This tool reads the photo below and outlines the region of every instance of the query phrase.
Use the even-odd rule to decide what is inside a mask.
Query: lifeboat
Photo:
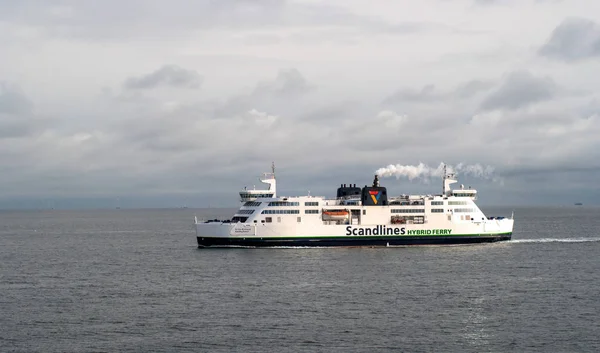
[[[349,214],[348,210],[323,210],[322,213],[323,220],[347,220],[349,216]]]

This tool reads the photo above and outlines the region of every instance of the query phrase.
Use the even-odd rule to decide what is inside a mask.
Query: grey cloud
[[[0,18],[8,22],[24,24],[34,24],[51,35],[61,37],[107,39],[155,36],[158,30],[161,37],[190,32],[196,30],[221,29],[248,29],[287,28],[314,26],[324,26],[331,28],[359,29],[363,34],[365,31],[396,34],[411,33],[430,30],[448,31],[448,26],[442,24],[409,22],[391,23],[378,17],[367,16],[324,3],[303,3],[280,0],[263,0],[259,1],[243,0],[175,0],[168,2],[150,2],[143,0],[132,0],[121,2],[114,0],[99,1],[85,0],[64,0],[58,5],[39,0],[20,0],[9,5],[0,12]]]
[[[232,96],[222,101],[213,101],[209,104],[205,104],[205,108],[212,111],[207,115],[217,119],[227,119],[252,109],[258,108],[263,109],[268,109],[272,112],[288,112],[301,111],[305,105],[303,99],[310,97],[309,93],[317,89],[317,86],[311,83],[295,68],[280,70],[274,79],[259,81],[249,93]]]
[[[554,29],[549,39],[539,50],[540,55],[555,59],[566,61],[573,61],[596,57],[600,57],[600,26],[593,21],[581,18],[571,18],[565,20]]]
[[[299,118],[302,122],[329,125],[333,123],[339,123],[347,120],[350,115],[360,110],[361,109],[360,104],[354,101],[345,101],[338,103],[332,103],[326,106],[318,107],[300,116]]]
[[[582,106],[579,110],[580,114],[583,116],[589,116],[596,115],[600,116],[600,101],[599,97],[596,97],[591,99],[588,103]]]
[[[195,71],[191,70],[187,70],[175,65],[166,65],[151,73],[143,76],[129,78],[124,82],[123,86],[127,89],[135,90],[140,89],[150,89],[162,86],[167,86],[181,88],[189,88],[194,89],[199,88],[203,80],[202,76]]]
[[[0,113],[13,114],[26,114],[31,113],[33,108],[33,104],[17,87],[4,82],[0,82]]]
[[[457,87],[455,92],[458,97],[463,98],[469,98],[479,93],[484,92],[490,90],[494,86],[494,82],[491,81],[473,80],[460,85],[461,86]]]
[[[419,89],[421,90],[416,90],[408,88],[404,88],[397,91],[385,99],[383,103],[406,102],[428,102],[438,100],[443,96],[435,91],[435,85],[429,84]]]
[[[514,110],[526,107],[534,103],[548,100],[553,98],[560,89],[550,77],[543,77],[539,78],[526,71],[517,71],[506,75],[503,82],[497,90],[489,95],[481,104],[481,108],[485,110],[503,109]]]
[[[109,102],[117,103],[125,109],[122,119],[115,119],[108,128],[110,134],[115,136],[119,144],[133,146],[142,150],[160,154],[164,153],[183,152],[204,148],[208,149],[225,148],[222,144],[228,145],[231,141],[220,137],[229,136],[236,127],[248,133],[239,139],[254,139],[259,132],[270,131],[281,128],[287,135],[292,132],[285,126],[281,127],[283,118],[290,119],[302,111],[301,98],[308,92],[314,90],[315,86],[309,83],[297,69],[280,70],[274,79],[261,81],[247,94],[236,95],[224,100],[198,101],[178,104],[171,109],[163,110],[160,98],[147,96],[142,99],[130,99],[124,107],[119,97],[108,94]],[[145,124],[139,124],[139,119],[143,119]]]
[[[267,94],[271,94],[287,96],[301,95],[313,90],[317,87],[311,85],[297,69],[293,68],[292,69],[280,70],[274,80],[261,82],[255,87],[254,94],[258,95]]]
[[[21,137],[29,135],[33,132],[35,127],[28,121],[23,118],[23,117],[12,115],[0,113],[0,139],[7,138],[14,138]]]
[[[34,120],[32,115],[33,107],[33,103],[19,90],[17,86],[9,84],[4,82],[0,82],[0,139],[5,138],[12,138],[21,137],[29,135],[39,127]]]
[[[454,88],[453,90],[444,92],[436,90],[435,86],[432,84],[425,85],[421,89],[417,90],[409,88],[404,88],[400,89],[391,95],[384,99],[383,104],[389,104],[405,102],[430,102],[441,101],[447,99],[465,99],[470,98],[480,93],[488,91],[495,85],[492,81],[472,80],[463,83]]]

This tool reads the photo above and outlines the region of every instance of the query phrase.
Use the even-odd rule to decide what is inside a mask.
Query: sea
[[[600,208],[585,206],[482,208],[488,216],[514,215],[516,221],[512,241],[494,244],[455,246],[426,246],[391,248],[361,248],[197,249],[192,218],[229,218],[233,209],[145,209],[0,211],[0,352],[446,352],[600,352]]]

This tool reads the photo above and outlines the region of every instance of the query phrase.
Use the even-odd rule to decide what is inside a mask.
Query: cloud
[[[475,80],[471,80],[460,85],[456,88],[455,93],[459,98],[470,98],[482,92],[489,91],[494,86],[494,82],[490,81]]]
[[[170,87],[195,89],[199,88],[203,80],[202,76],[195,71],[191,70],[187,70],[175,65],[166,65],[149,74],[137,77],[128,78],[123,84],[124,88],[132,90],[138,90],[151,89],[162,86],[166,86]]]
[[[396,130],[398,129],[407,122],[408,118],[406,115],[401,115],[393,111],[388,110],[384,110],[379,113],[376,118],[376,122],[381,126],[390,129]]]
[[[59,5],[37,0],[23,0],[5,5],[0,12],[0,19],[22,25],[34,24],[39,29],[52,36],[73,38],[100,39],[122,39],[165,36],[189,35],[189,31],[204,31],[266,30],[320,28],[343,28],[364,31],[395,33],[413,33],[431,29],[448,30],[447,26],[434,23],[423,23],[411,21],[396,23],[387,21],[377,16],[366,16],[339,6],[331,5],[326,2],[303,2],[280,0],[261,0],[257,1],[243,0],[175,0],[168,3],[156,2],[150,4],[144,0],[130,0],[125,3],[113,0],[98,2],[86,0],[65,0]]]
[[[33,114],[33,104],[27,96],[15,85],[10,84],[6,82],[0,82],[0,139],[7,138],[16,138],[28,136],[39,129],[42,122],[38,121]]]
[[[144,154],[149,153],[159,156],[177,153],[182,156],[194,152],[196,161],[229,150],[240,144],[254,147],[247,153],[252,154],[268,151],[267,146],[275,145],[292,135],[298,135],[298,126],[288,120],[294,117],[294,107],[298,107],[298,115],[303,112],[300,103],[305,93],[314,89],[314,85],[310,84],[297,69],[279,70],[275,78],[270,80],[262,80],[245,94],[233,95],[226,99],[212,100],[193,100],[188,102],[166,99],[164,94],[157,94],[123,100],[121,95],[107,95],[108,102],[123,108],[122,112],[112,115],[121,117],[104,127],[108,137],[112,136],[113,142],[126,148],[132,148]],[[256,138],[263,135],[270,137],[261,142]],[[286,112],[283,116],[276,111]]]
[[[21,137],[28,136],[36,130],[36,127],[31,120],[20,116],[16,116],[11,114],[0,113],[0,139],[11,138],[17,138]]]
[[[5,82],[0,82],[0,113],[9,114],[13,114],[18,115],[31,113],[33,108],[33,103],[22,93],[18,87]]]
[[[549,39],[539,50],[539,54],[550,58],[565,61],[574,61],[597,57],[600,57],[600,25],[593,21],[582,18],[570,18],[565,20],[554,29]]]
[[[526,71],[517,71],[506,74],[500,87],[490,94],[481,104],[481,108],[485,110],[503,109],[512,110],[523,108],[538,102],[549,100],[553,98],[559,90],[555,82],[549,77],[536,77]]]
[[[441,160],[456,166],[461,161],[495,166],[497,175],[505,177],[506,189],[483,178],[475,181],[485,194],[481,202],[507,201],[509,189],[537,200],[545,186],[555,178],[565,190],[579,187],[574,177],[587,178],[583,173],[560,173],[589,167],[589,189],[600,170],[599,114],[600,88],[593,74],[597,65],[593,55],[595,26],[572,39],[578,59],[559,72],[544,54],[530,55],[543,45],[565,14],[588,17],[597,23],[600,3],[552,2],[498,0],[491,6],[473,6],[475,0],[447,1],[425,0],[406,6],[409,1],[375,1],[319,0],[260,1],[244,0],[103,1],[81,0],[24,0],[0,2],[0,77],[21,87],[3,85],[0,97],[0,171],[3,177],[1,195],[120,195],[124,193],[194,195],[194,205],[207,205],[215,200],[199,193],[219,192],[224,205],[237,205],[236,189],[250,181],[274,160],[278,166],[282,196],[290,189],[332,196],[338,182],[371,183],[371,172],[390,163],[436,166]],[[390,192],[419,192],[420,183],[390,179]],[[51,75],[60,71],[60,81]],[[541,176],[538,170],[553,171]]]
[[[282,96],[289,96],[302,95],[315,89],[316,87],[310,84],[297,69],[293,68],[290,69],[280,70],[274,80],[259,82],[252,93],[255,95],[265,95],[263,94]]]
[[[438,100],[443,96],[435,91],[435,86],[431,84],[427,84],[429,85],[423,86],[420,90],[416,90],[408,88],[403,88],[397,91],[385,99],[383,103],[406,102],[428,102]]]
[[[403,88],[398,90],[383,100],[383,104],[406,103],[427,103],[438,102],[446,100],[463,99],[469,99],[481,93],[489,91],[495,84],[494,82],[485,80],[472,80],[461,83],[452,89],[444,91],[437,90],[434,84],[428,84],[417,90],[409,88]]]

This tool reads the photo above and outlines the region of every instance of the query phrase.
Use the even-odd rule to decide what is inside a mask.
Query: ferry
[[[408,195],[388,196],[386,187],[380,185],[379,176],[375,175],[372,185],[359,187],[355,184],[341,184],[337,189],[336,197],[304,196],[287,197],[277,195],[274,164],[270,173],[264,173],[259,180],[269,186],[265,189],[245,189],[239,192],[241,206],[230,220],[201,220],[195,217],[195,225],[198,247],[380,247],[426,245],[452,245],[497,242],[511,240],[515,217],[487,217],[476,204],[477,190],[462,186],[452,190],[451,185],[457,183],[456,175],[445,168],[442,178],[442,193],[434,195]]]

